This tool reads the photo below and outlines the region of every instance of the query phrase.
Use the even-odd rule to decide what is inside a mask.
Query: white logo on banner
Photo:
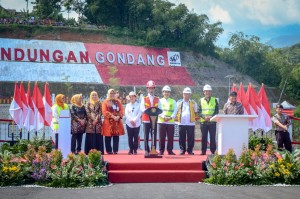
[[[168,58],[168,62],[170,66],[181,66],[181,64],[180,53],[178,52],[169,51],[167,52]]]

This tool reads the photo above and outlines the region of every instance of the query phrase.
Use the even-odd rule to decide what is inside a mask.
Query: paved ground
[[[152,198],[150,199],[159,198],[170,198],[174,199],[178,198],[191,199],[189,198],[224,199],[240,198],[247,199],[257,199],[261,198],[266,199],[274,199],[278,198],[293,199],[298,199],[300,196],[300,186],[288,186],[284,187],[280,186],[242,186],[238,187],[220,186],[208,185],[200,183],[154,183],[150,184],[144,183],[139,184],[115,184],[111,186],[101,188],[79,189],[40,188],[40,187],[31,188],[25,187],[14,187],[0,188],[0,199],[24,199],[22,198],[31,199],[94,199],[99,198],[104,199],[109,198],[114,199],[118,198],[127,199],[136,199],[140,198],[143,199]]]

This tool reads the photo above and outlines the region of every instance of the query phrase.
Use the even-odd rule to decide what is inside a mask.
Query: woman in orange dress
[[[118,99],[115,99],[115,92],[113,89],[109,89],[107,95],[107,97],[102,104],[102,112],[104,116],[104,120],[102,128],[102,135],[105,136],[105,145],[107,154],[116,154],[118,153],[119,143],[119,136],[124,135],[124,127],[122,122],[122,118],[124,114],[124,109],[121,103]],[[111,140],[113,137],[113,149],[111,145]]]

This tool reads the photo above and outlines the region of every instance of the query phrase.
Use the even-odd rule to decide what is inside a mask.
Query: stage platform
[[[203,162],[207,160],[207,155],[201,156],[199,152],[194,155],[179,155],[179,151],[174,151],[177,155],[168,155],[166,151],[162,158],[144,158],[144,151],[139,150],[137,155],[127,155],[128,151],[121,151],[115,155],[103,155],[103,159],[108,162],[108,178],[111,183],[128,183],[171,182],[201,182],[205,177],[205,172],[203,169]]]

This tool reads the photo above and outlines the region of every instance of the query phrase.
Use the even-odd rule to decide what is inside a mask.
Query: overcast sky
[[[237,31],[242,31],[246,33],[255,33],[259,34],[259,32],[268,29],[284,27],[292,24],[296,24],[300,25],[300,0],[168,0],[176,4],[183,3],[191,10],[198,14],[207,14],[211,22],[221,21],[223,25],[224,31],[218,43],[222,45],[229,38],[229,33],[233,33]],[[6,8],[11,8],[19,11],[27,7],[25,0],[0,0],[2,6]],[[265,40],[269,39],[267,35],[259,35],[265,37],[261,40]],[[71,17],[75,17],[74,13],[69,16]],[[32,5],[30,5],[30,10],[32,9]],[[64,15],[67,16],[66,12]]]

